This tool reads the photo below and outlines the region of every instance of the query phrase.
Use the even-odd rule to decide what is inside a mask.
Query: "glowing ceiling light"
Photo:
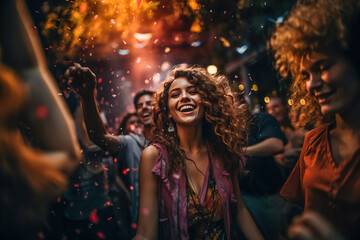
[[[118,52],[118,54],[123,55],[128,55],[130,51],[127,49],[119,49]]]
[[[241,83],[238,87],[240,91],[244,91],[245,90],[245,86],[242,84]]]
[[[207,72],[210,74],[216,74],[217,72],[217,67],[214,65],[209,65],[207,68]]]
[[[237,47],[236,50],[239,54],[243,54],[244,53],[248,50],[249,46],[246,44],[240,47]]]
[[[193,47],[198,47],[202,44],[201,43],[200,41],[194,41],[196,42],[192,42],[191,45]]]
[[[160,67],[162,71],[165,71],[169,69],[170,67],[170,63],[165,61],[165,62],[162,63],[161,67]]]
[[[258,85],[257,84],[253,84],[252,89],[253,87],[253,91],[256,91],[254,92],[258,91]]]
[[[139,41],[149,41],[151,38],[153,34],[151,33],[134,33],[135,40],[136,38]]]
[[[161,75],[159,73],[155,73],[152,78],[153,82],[156,83],[160,82],[161,78]]]
[[[284,18],[284,16],[279,16],[276,20],[276,22],[277,24],[283,22]]]

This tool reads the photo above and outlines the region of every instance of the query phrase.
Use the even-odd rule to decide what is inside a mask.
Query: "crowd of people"
[[[1,27],[2,32],[8,33],[0,36],[0,98],[2,105],[0,112],[1,185],[0,208],[0,239],[270,239],[296,239],[305,240],[360,239],[360,192],[356,190],[360,185],[360,74],[357,68],[360,63],[360,0],[298,0],[284,21],[276,26],[269,41],[269,48],[274,56],[274,64],[281,76],[292,80],[290,92],[294,104],[290,110],[282,98],[273,95],[265,107],[266,112],[252,112],[244,97],[232,91],[226,77],[219,74],[210,74],[202,67],[183,64],[175,66],[157,91],[141,90],[134,97],[134,112],[124,113],[117,133],[110,133],[97,102],[96,75],[87,67],[74,62],[64,73],[72,90],[63,99],[57,96],[58,89],[48,69],[38,36],[32,30],[31,20],[23,0],[1,1],[1,21],[10,23]]]

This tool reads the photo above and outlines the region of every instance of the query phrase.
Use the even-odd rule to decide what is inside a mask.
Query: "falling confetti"
[[[105,234],[101,232],[97,232],[97,236],[101,239],[105,239]]]
[[[99,218],[97,214],[97,209],[95,209],[90,213],[89,218],[89,219],[92,223],[97,224],[98,224],[99,220]]]
[[[143,208],[141,211],[141,214],[147,216],[149,214],[149,210],[147,208]]]
[[[36,115],[39,119],[43,119],[47,117],[48,113],[48,108],[45,106],[39,106],[36,110]]]
[[[231,46],[230,42],[226,39],[224,37],[220,37],[220,39],[224,47],[228,47],[227,48]]]
[[[139,8],[142,1],[143,0],[137,0],[137,7]]]

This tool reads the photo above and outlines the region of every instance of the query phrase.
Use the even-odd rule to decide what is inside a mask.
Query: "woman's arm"
[[[143,150],[140,161],[139,176],[139,189],[140,193],[139,210],[139,214],[138,229],[136,235],[133,240],[158,239],[158,184],[157,177],[152,173],[152,169],[155,163],[158,156],[158,151],[155,146],[150,146]]]
[[[238,205],[236,217],[236,221],[238,226],[244,235],[247,239],[256,240],[262,240],[264,239],[262,235],[254,221],[252,217],[248,211],[242,199],[242,198],[238,182],[236,178],[233,181],[233,185],[235,194],[238,202]]]
[[[77,141],[74,124],[64,101],[61,96],[58,96],[59,90],[48,68],[44,54],[38,37],[34,29],[30,15],[23,0],[15,0],[1,2],[1,20],[4,24],[0,27],[2,33],[0,37],[0,41],[2,57],[3,62],[14,70],[21,78],[28,91],[28,100],[23,111],[23,119],[31,129],[33,136],[32,141],[36,147],[45,152],[67,154],[67,157],[63,164],[64,171],[69,174],[76,168],[81,157],[80,150]]]
[[[101,118],[99,109],[96,103],[96,75],[87,67],[83,67],[79,64],[75,62],[74,66],[71,66],[66,70],[65,75],[69,80],[69,84],[73,90],[79,94],[81,98],[81,105],[83,112],[83,116],[89,138],[93,142],[105,151],[109,151],[112,156],[116,156],[119,152],[121,147],[121,143],[120,139],[112,135],[107,131],[105,126]]]

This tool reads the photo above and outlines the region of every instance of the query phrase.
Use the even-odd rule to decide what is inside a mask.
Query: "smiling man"
[[[153,99],[153,92],[148,90],[139,91],[134,98],[134,103],[138,117],[144,126],[143,131],[135,131],[127,135],[123,135],[115,136],[110,134],[106,129],[101,119],[96,102],[95,91],[96,93],[96,76],[88,67],[83,67],[75,62],[74,66],[69,67],[65,74],[69,80],[69,85],[80,95],[84,118],[88,134],[91,140],[105,151],[107,151],[119,161],[114,161],[114,171],[123,173],[126,184],[130,191],[130,209],[131,221],[134,231],[136,227],[138,215],[138,201],[139,197],[138,174],[139,163],[142,150],[147,146],[152,137],[151,131],[152,123],[152,107],[151,103]]]

